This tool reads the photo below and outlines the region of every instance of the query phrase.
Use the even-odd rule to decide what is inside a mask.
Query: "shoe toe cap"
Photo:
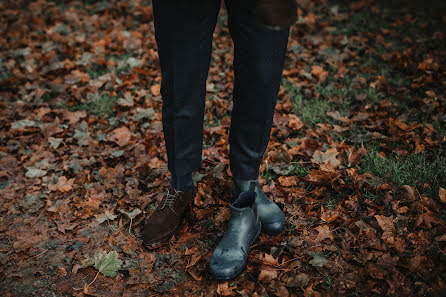
[[[271,222],[262,222],[262,228],[265,233],[271,234],[275,234],[280,232],[284,229],[285,225],[285,220],[279,220],[281,221]]]
[[[212,259],[209,264],[209,268],[210,272],[215,279],[220,280],[227,280],[231,279],[235,277],[243,270],[245,263],[245,261],[239,261],[221,262],[217,260],[212,261]]]

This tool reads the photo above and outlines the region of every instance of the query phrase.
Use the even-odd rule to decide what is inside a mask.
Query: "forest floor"
[[[299,21],[292,26],[270,142],[260,169],[260,182],[265,193],[283,208],[286,218],[286,229],[274,237],[262,234],[251,249],[246,270],[234,280],[223,282],[212,281],[207,268],[208,260],[229,219],[230,189],[231,181],[228,158],[228,137],[232,104],[233,51],[223,6],[214,35],[213,52],[207,87],[202,166],[193,176],[199,190],[194,199],[193,216],[170,241],[149,249],[141,247],[140,229],[144,220],[156,207],[169,180],[161,119],[160,73],[153,23],[153,14],[149,1],[0,1],[0,296],[236,296],[445,296],[446,264],[446,37],[446,8],[438,1],[299,1]]]

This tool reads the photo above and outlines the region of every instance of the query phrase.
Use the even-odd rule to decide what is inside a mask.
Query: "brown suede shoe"
[[[148,245],[161,242],[170,238],[179,228],[186,216],[190,214],[194,196],[195,196],[195,186],[192,191],[186,193],[167,185],[163,199],[159,205],[146,221],[143,230],[143,245]]]

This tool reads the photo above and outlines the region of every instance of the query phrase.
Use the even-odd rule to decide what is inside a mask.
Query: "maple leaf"
[[[58,178],[58,181],[55,187],[56,187],[56,189],[63,193],[67,192],[73,189],[73,185],[75,178],[72,178],[68,180],[65,176],[62,176]]]
[[[107,220],[111,220],[112,221],[118,217],[107,209],[104,214],[95,215],[96,219],[99,223],[102,223]]]
[[[331,162],[335,168],[339,166],[341,162],[335,157],[339,154],[336,148],[330,148],[324,152],[317,150],[313,153],[312,162],[318,164]]]
[[[100,251],[94,255],[94,263],[93,265],[95,269],[96,269],[105,276],[108,277],[114,277],[117,275],[117,271],[121,268],[122,262],[123,264],[122,260],[118,259],[118,253],[115,251],[111,251],[108,253],[103,252],[105,251]]]
[[[315,228],[318,232],[319,232],[315,240],[315,242],[319,243],[320,242],[327,238],[331,240],[334,238],[332,233],[327,225],[322,225]]]

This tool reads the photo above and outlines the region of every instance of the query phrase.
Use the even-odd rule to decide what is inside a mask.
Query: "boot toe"
[[[210,272],[215,279],[220,280],[229,280],[235,277],[243,271],[246,261],[224,261],[212,260],[212,258],[209,264],[209,268]]]
[[[269,234],[273,234],[278,233],[284,229],[285,225],[285,218],[284,214],[281,209],[277,205],[272,202],[270,202],[258,206],[259,212],[259,216],[262,223],[262,229],[265,233]]]
[[[285,221],[283,218],[282,220],[274,222],[263,222],[262,224],[262,228],[265,233],[270,234],[276,234],[282,231],[285,227]]]

